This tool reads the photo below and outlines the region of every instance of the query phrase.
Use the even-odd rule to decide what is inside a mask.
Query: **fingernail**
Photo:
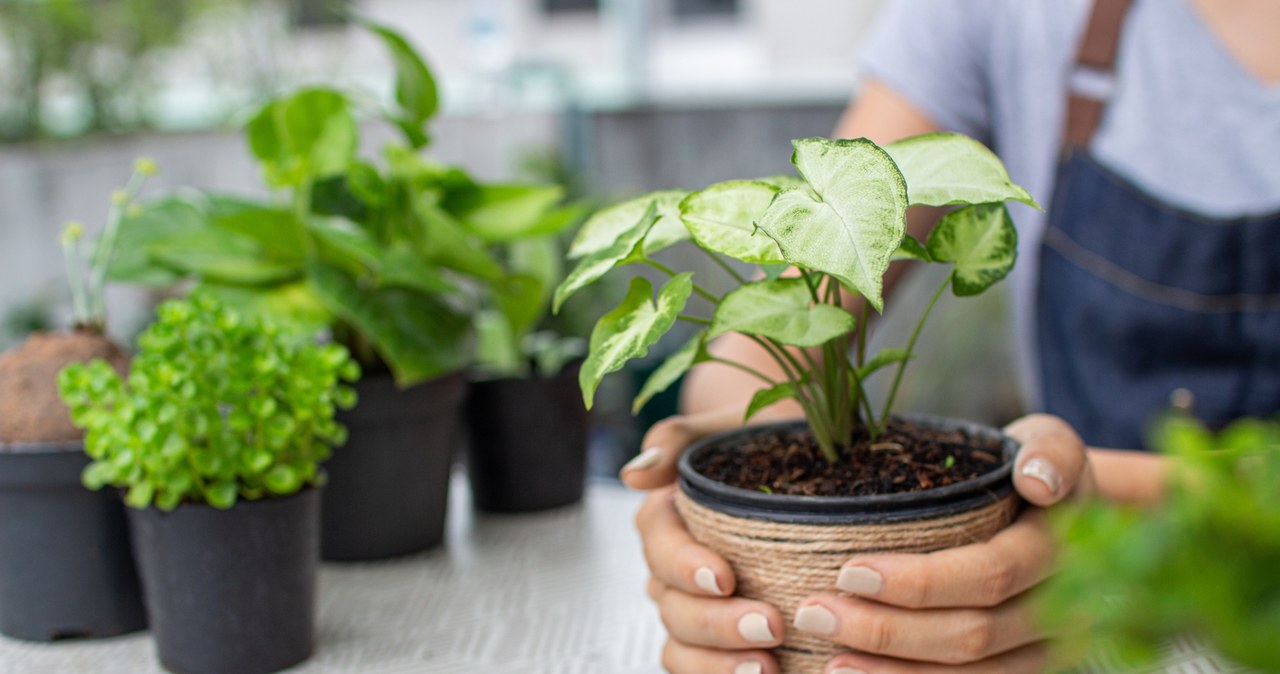
[[[753,643],[775,643],[776,639],[769,626],[766,616],[760,613],[752,612],[742,616],[738,622],[738,631],[743,638]]]
[[[762,674],[763,668],[759,662],[751,661],[738,664],[734,670],[734,674]]]
[[[800,607],[795,614],[794,625],[798,630],[815,634],[830,635],[834,634],[837,628],[835,615],[828,609],[820,605],[815,604]]]
[[[845,566],[840,570],[836,584],[837,588],[843,591],[861,595],[876,595],[883,589],[883,577],[877,572],[865,566]]]
[[[1040,458],[1033,458],[1025,463],[1020,472],[1023,475],[1040,481],[1047,487],[1052,495],[1058,495],[1061,488],[1061,478],[1056,468],[1048,462]]]
[[[658,448],[655,447],[647,449],[624,465],[622,472],[637,470],[644,470],[652,467],[658,464],[662,457],[662,451]]]
[[[864,671],[856,669],[843,667],[835,669],[830,674],[867,674]]]
[[[702,589],[718,596],[723,596],[724,592],[720,589],[715,573],[709,568],[704,566],[698,568],[695,572],[694,578],[697,586]]]

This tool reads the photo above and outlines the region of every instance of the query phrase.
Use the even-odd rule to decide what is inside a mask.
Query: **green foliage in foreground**
[[[649,265],[672,278],[656,294],[648,282],[635,282],[621,305],[598,320],[579,379],[588,408],[603,377],[640,357],[680,319],[703,329],[655,371],[634,402],[637,410],[699,362],[719,362],[745,371],[765,384],[747,409],[747,418],[767,406],[793,397],[804,410],[814,435],[830,462],[838,461],[838,448],[849,446],[856,426],[865,425],[875,437],[886,425],[906,364],[910,360],[923,323],[945,289],[960,297],[979,294],[1008,274],[1016,258],[1017,236],[1004,201],[1036,204],[1024,189],[1013,183],[998,158],[978,142],[956,134],[926,134],[881,147],[868,140],[795,140],[792,161],[800,175],[723,182],[696,192],[661,191],[602,210],[584,224],[569,253],[578,262],[555,292],[554,307],[622,265]],[[952,267],[905,347],[868,355],[864,346],[870,309],[883,310],[883,278],[891,262],[902,258]],[[691,242],[735,279],[739,285],[721,297],[709,292],[688,273],[680,273],[652,259],[654,252],[687,241]],[[770,354],[785,377],[776,379],[743,364],[712,356],[706,349],[707,341],[731,332],[746,335]],[[906,211],[911,205],[954,206],[923,244],[906,233]],[[864,379],[892,365],[898,367],[888,399],[876,411],[865,393]],[[715,306],[710,317],[686,313],[686,302],[695,293]],[[727,258],[760,266],[759,280],[747,280],[727,262]],[[863,316],[854,316],[841,305],[845,293],[865,299]],[[795,277],[780,276],[789,266],[797,271]]]
[[[1172,486],[1162,506],[1147,510],[1096,503],[1060,514],[1055,524],[1064,544],[1057,573],[1040,596],[1040,611],[1049,628],[1069,634],[1061,644],[1071,654],[1090,648],[1140,663],[1154,662],[1164,640],[1190,635],[1201,637],[1222,654],[1239,663],[1265,672],[1280,670],[1280,422],[1244,420],[1215,435],[1185,416],[1166,420],[1156,432],[1157,446],[1173,460]]]
[[[170,511],[185,502],[201,502],[225,510],[238,500],[290,495],[320,480],[317,468],[346,437],[346,430],[334,420],[335,409],[354,406],[356,392],[341,381],[354,382],[361,372],[344,347],[335,345],[320,346],[290,337],[275,324],[243,318],[210,295],[198,292],[190,300],[165,302],[158,310],[158,318],[139,339],[140,349],[125,380],[103,361],[68,366],[59,376],[59,389],[76,425],[86,430],[86,451],[94,460],[83,473],[84,484],[94,490],[109,486],[126,489],[126,504],[136,508],[153,506]]]

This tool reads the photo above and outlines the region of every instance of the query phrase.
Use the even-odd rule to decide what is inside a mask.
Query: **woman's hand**
[[[827,665],[826,674],[925,672],[1034,672],[1043,669],[1045,651],[1027,610],[1024,592],[1046,578],[1053,561],[1053,541],[1040,508],[1033,508],[989,541],[927,554],[870,554],[849,559],[832,582],[833,591],[805,599],[797,612],[795,628],[832,640],[860,652],[836,657]],[[655,489],[636,516],[652,578],[648,587],[670,635],[662,661],[672,674],[776,674],[778,666],[764,649],[779,645],[784,630],[780,611],[762,602],[732,597],[736,581],[727,562],[692,539],[675,510],[672,499],[676,460],[685,446],[703,435],[732,426],[731,416],[706,414],[693,417],[674,417],[654,426],[646,437],[647,451],[622,470],[622,477],[632,488]],[[1063,420],[1036,414],[1014,423],[1005,430],[1023,444],[1015,463],[1015,487],[1027,502],[1043,507],[1094,489],[1083,442]]]

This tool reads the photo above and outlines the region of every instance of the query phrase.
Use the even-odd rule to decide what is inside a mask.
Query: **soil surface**
[[[892,418],[887,431],[872,444],[864,429],[859,429],[851,449],[842,452],[840,462],[833,464],[827,461],[807,430],[785,431],[751,437],[741,446],[721,447],[702,455],[694,466],[695,470],[712,479],[732,486],[778,494],[828,496],[865,496],[918,491],[972,480],[1001,466],[1002,449],[998,441],[973,435],[961,430],[943,432]]]
[[[104,358],[119,372],[124,373],[129,365],[129,355],[106,337],[91,331],[78,330],[67,333],[35,333],[18,347],[0,355],[0,444],[12,443],[74,441],[83,437],[82,431],[71,424],[68,410],[57,394],[57,375],[67,364]]]

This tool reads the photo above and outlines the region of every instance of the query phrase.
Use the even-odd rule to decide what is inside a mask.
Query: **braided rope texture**
[[[773,651],[783,674],[821,674],[826,661],[847,650],[829,641],[797,632],[791,625],[800,600],[818,593],[836,591],[834,583],[842,565],[855,555],[878,552],[923,553],[985,541],[1010,524],[1021,510],[1021,501],[1015,493],[985,506],[935,519],[875,524],[839,525],[789,524],[732,516],[704,507],[679,490],[674,498],[678,510],[695,539],[724,557],[731,564],[737,579],[737,596],[767,602],[782,611],[787,629],[782,645]]]

